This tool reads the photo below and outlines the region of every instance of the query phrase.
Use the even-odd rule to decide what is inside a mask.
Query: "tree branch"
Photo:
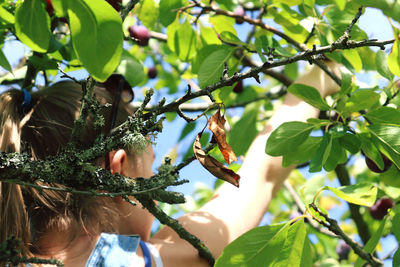
[[[263,73],[281,82],[286,86],[289,86],[293,81],[285,75],[279,72],[274,71],[274,70],[267,69],[263,71]],[[239,49],[238,48],[235,52],[235,57],[239,59],[242,59],[242,62],[244,66],[253,67],[257,67],[257,64],[254,62],[248,57],[244,55],[243,56],[243,51]],[[157,39],[157,40],[165,42],[167,41],[167,35],[162,33],[151,31],[150,30],[150,34],[151,38]]]
[[[286,86],[290,86],[293,82],[291,79],[282,73],[269,69],[267,69],[263,71],[263,73],[277,80],[282,83]],[[258,65],[251,58],[244,55],[243,50],[239,49],[237,49],[234,54],[236,58],[241,59],[244,66],[253,67],[257,67]]]
[[[232,108],[243,107],[251,103],[267,99],[270,100],[280,99],[279,98],[286,94],[286,90],[283,89],[275,93],[268,92],[264,95],[255,98],[247,101],[224,106],[224,108],[228,109]],[[215,110],[219,108],[219,106],[212,103],[184,103],[179,106],[180,111],[187,112],[196,112],[208,110]],[[143,110],[150,111],[154,111],[159,107],[156,105],[147,105]],[[143,102],[134,102],[129,105],[135,109],[141,106]],[[176,111],[172,110],[168,112]]]
[[[159,207],[155,205],[154,201],[152,199],[142,195],[138,195],[140,196],[135,196],[139,202],[157,218],[161,223],[166,225],[172,228],[181,238],[186,240],[198,250],[200,256],[207,260],[210,266],[214,265],[215,260],[213,256],[209,250],[200,239],[186,231],[184,227],[176,220],[170,217],[162,211]]]
[[[89,76],[87,79],[87,83],[85,84],[81,84],[82,88],[82,99],[79,117],[75,120],[70,140],[72,144],[76,145],[79,139],[82,135],[86,124],[86,119],[90,112],[90,105],[93,101],[97,101],[93,96],[94,81],[92,77]]]
[[[212,85],[207,86],[199,91],[188,94],[156,110],[154,115],[157,115],[172,111],[176,111],[179,106],[185,102],[200,96],[209,95],[214,91],[225,86],[231,85],[240,80],[247,78],[258,78],[258,74],[268,69],[289,64],[301,60],[310,60],[314,56],[320,54],[332,52],[336,50],[350,49],[359,47],[370,46],[376,46],[382,49],[385,45],[393,43],[394,39],[383,41],[372,40],[354,41],[349,41],[346,43],[334,44],[313,49],[310,49],[288,58],[272,62],[266,62],[261,66],[252,68],[246,72],[240,74],[236,73],[228,78],[224,78]]]
[[[326,227],[331,231],[339,236],[353,249],[355,253],[368,262],[373,266],[383,266],[382,262],[371,254],[364,251],[362,247],[345,234],[339,226],[336,220],[329,218],[325,213],[321,212],[315,204],[310,204],[310,207],[313,209],[321,216],[327,221],[327,223],[321,220],[319,220],[315,218],[314,219],[318,220],[319,223]]]

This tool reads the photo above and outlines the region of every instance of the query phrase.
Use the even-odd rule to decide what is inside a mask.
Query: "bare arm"
[[[225,246],[244,233],[258,225],[268,208],[270,201],[283,184],[293,167],[283,168],[281,164],[281,157],[271,157],[265,153],[265,145],[270,133],[282,123],[288,121],[304,121],[309,118],[318,116],[318,110],[300,100],[292,95],[288,94],[282,105],[269,121],[262,132],[255,138],[250,147],[239,173],[242,177],[240,188],[236,188],[229,184],[225,183],[216,191],[213,199],[198,211],[182,216],[179,220],[187,230],[201,239],[208,246],[216,258],[220,255]],[[182,240],[169,227],[165,227],[151,240],[158,247],[167,266],[184,266],[190,261],[192,266],[208,265],[203,260],[197,257],[197,253],[187,242]],[[337,87],[331,79],[319,69],[314,67],[311,71],[299,78],[296,82],[306,84],[317,88],[323,96],[335,91]],[[339,66],[334,63],[329,63],[334,67],[334,71],[339,74]]]

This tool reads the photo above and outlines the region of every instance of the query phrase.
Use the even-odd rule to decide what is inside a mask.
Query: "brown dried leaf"
[[[212,157],[206,154],[202,148],[200,142],[201,134],[200,132],[197,136],[195,141],[193,145],[193,149],[195,156],[205,169],[206,169],[211,173],[218,178],[228,182],[239,188],[239,184],[240,176],[232,170],[227,168],[222,164],[218,161]]]
[[[216,110],[218,111],[210,118],[209,123],[209,128],[213,133],[213,138],[217,143],[220,150],[226,162],[229,164],[234,161],[237,161],[237,158],[232,148],[226,141],[226,136],[224,128],[224,125],[226,121],[224,117],[224,116],[221,115],[220,110]]]

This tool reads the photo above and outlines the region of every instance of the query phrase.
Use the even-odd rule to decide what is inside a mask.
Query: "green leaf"
[[[361,148],[366,157],[370,158],[381,170],[384,168],[384,163],[379,151],[375,145],[374,144],[372,139],[365,134],[359,134],[359,136],[361,143]]]
[[[133,87],[139,84],[146,78],[146,74],[144,72],[143,65],[135,58],[127,52],[124,50],[122,54],[121,61],[117,68],[116,72],[122,74],[126,79],[132,87]]]
[[[341,89],[340,91],[342,95],[345,94],[350,93],[351,89],[352,79],[352,75],[351,73],[342,71],[341,73],[342,81],[341,85]]]
[[[233,9],[234,5],[235,5],[232,0],[215,0],[216,3],[220,4],[223,8],[228,10]]]
[[[281,26],[286,34],[292,38],[296,40],[305,40],[305,39],[309,33],[302,25],[300,21],[305,18],[299,14],[299,13],[287,6],[288,5],[280,4],[281,10],[274,8],[269,8],[268,11],[269,16],[272,16],[275,22]]]
[[[66,17],[67,15],[67,5],[66,1],[60,0],[53,0],[51,1],[57,17]]]
[[[373,91],[374,90],[365,89],[361,89],[357,91],[348,99],[343,110],[349,112],[354,112],[370,108],[374,105],[379,101],[379,94]]]
[[[374,134],[380,140],[386,144],[391,148],[397,153],[400,153],[400,140],[399,136],[400,132],[400,126],[396,126],[380,124],[373,124],[368,126],[368,128],[372,134]]]
[[[396,238],[399,243],[400,241],[400,209],[396,208],[398,209],[395,209],[396,212],[392,220],[392,231]]]
[[[342,11],[343,11],[346,5],[346,0],[335,0],[335,2],[338,8]]]
[[[15,19],[14,15],[9,12],[1,6],[0,7],[0,20],[5,23],[8,24],[13,24],[15,23]]]
[[[178,140],[179,141],[183,140],[187,135],[195,129],[196,125],[196,123],[186,123],[184,127]]]
[[[329,133],[325,133],[319,147],[314,155],[311,159],[309,167],[309,171],[312,172],[318,172],[322,170],[322,167],[326,162],[330,154],[332,145],[332,137]]]
[[[196,32],[195,32],[190,23],[186,20],[185,22],[178,27],[173,38],[174,38],[175,52],[182,61],[186,62],[190,59],[196,54],[197,38]]]
[[[385,217],[380,224],[378,229],[375,231],[374,232],[372,236],[368,241],[363,248],[364,251],[368,253],[372,253],[375,249],[377,246],[384,231],[386,222],[387,219]],[[361,267],[366,261],[364,260],[360,257],[358,257],[354,265],[356,267]],[[392,266],[397,266],[395,265],[394,265]]]
[[[211,45],[215,44],[220,45],[221,43],[221,42],[216,33],[213,29],[209,27],[205,27],[201,25],[200,26],[200,37],[202,41],[204,47],[206,45]]]
[[[392,266],[400,266],[400,249],[397,249],[393,256],[393,259]]]
[[[203,88],[216,82],[220,80],[224,68],[224,64],[227,63],[233,52],[232,49],[223,48],[215,51],[206,57],[200,66],[198,73],[198,78],[200,87]]]
[[[376,199],[377,193],[377,188],[369,183],[361,183],[347,186],[343,186],[338,188],[334,188],[326,185],[325,189],[327,189],[334,193],[338,197],[350,203],[358,205],[370,207],[374,205]]]
[[[400,4],[398,1],[386,0],[382,0],[378,1],[374,0],[356,0],[355,2],[361,5],[366,6],[377,8],[381,10],[385,15],[391,17],[396,20],[400,22]]]
[[[70,0],[68,3],[68,11],[73,47],[79,59],[90,74],[98,81],[104,81],[113,73],[120,62],[122,50],[123,35],[121,18],[115,10],[108,4],[104,1],[76,0]]]
[[[377,70],[382,76],[386,78],[390,81],[393,80],[393,74],[391,73],[387,64],[387,57],[386,53],[381,50],[380,50],[376,53],[375,62]]]
[[[4,54],[1,48],[0,50],[0,66],[7,70],[7,71],[12,72],[12,68],[10,64]]]
[[[387,59],[387,62],[390,72],[397,76],[400,76],[400,54],[399,49],[400,51],[400,45],[399,41],[397,37],[399,32],[395,28],[393,29],[394,33],[394,39],[395,39],[394,43],[392,47],[391,53],[389,55]]]
[[[293,164],[301,164],[306,162],[309,161],[316,152],[322,140],[322,137],[309,137],[299,146],[295,149],[283,155],[282,166],[287,167]]]
[[[311,244],[308,238],[305,224],[303,219],[300,219],[292,225],[290,227],[286,238],[285,243],[279,254],[275,256],[276,260],[275,258],[270,266],[282,266],[303,267],[307,267],[312,265],[312,261]]]
[[[176,18],[174,22],[170,24],[167,28],[167,44],[169,49],[177,54],[175,50],[175,38],[176,32],[180,26],[179,19],[180,18]]]
[[[280,250],[283,246],[289,229],[289,224],[283,223],[284,224],[271,225],[254,228],[238,238],[228,245],[223,251],[221,255],[217,260],[214,267],[233,266],[267,266],[272,260],[272,255],[278,256]]]
[[[356,71],[356,72],[360,72],[362,69],[362,62],[361,58],[358,53],[355,49],[350,49],[348,50],[343,50],[342,53],[344,57],[352,66]]]
[[[231,130],[229,134],[230,139],[230,143],[233,149],[237,155],[244,155],[247,151],[251,143],[258,133],[256,126],[257,116],[259,112],[260,103],[251,103],[253,104],[247,105],[239,121],[238,121],[233,125]]]
[[[44,70],[57,69],[58,67],[57,63],[54,60],[50,59],[46,54],[42,56],[39,56],[33,55],[29,57],[29,60],[37,70]]]
[[[156,23],[159,17],[159,11],[158,6],[154,0],[142,0],[141,3],[139,14],[139,19],[147,28],[151,29]]]
[[[213,52],[219,49],[223,48],[225,47],[220,45],[214,44],[210,44],[212,45],[207,45],[198,50],[196,55],[193,61],[192,66],[192,72],[194,73],[198,73],[200,67],[203,61]]]
[[[293,80],[297,79],[297,78],[299,74],[299,64],[296,62],[293,63],[285,65],[284,69],[284,73],[291,79]]]
[[[296,121],[286,122],[281,125],[275,130],[271,134],[267,141],[266,147],[265,149],[266,153],[272,156],[278,156],[286,154],[297,148],[299,146],[306,140],[313,129],[314,125],[302,122]]]
[[[361,146],[361,142],[357,135],[346,133],[345,135],[339,138],[339,143],[347,150],[351,153],[354,154],[358,152],[359,151]]]
[[[275,4],[279,3],[283,3],[290,6],[298,5],[302,3],[304,1],[302,0],[275,0],[274,3]]]
[[[216,262],[215,267],[228,266],[240,266],[244,267],[261,266],[285,266],[302,267],[310,266],[312,262],[310,242],[308,238],[306,228],[303,220],[299,220],[291,226],[289,223],[259,227],[251,230],[240,237],[227,246]]]
[[[174,21],[177,13],[176,10],[182,7],[182,1],[180,0],[161,0],[160,2],[160,6],[159,11],[160,9],[160,14],[159,19],[160,17],[160,22],[166,27]]]
[[[219,15],[215,16],[214,16],[209,19],[210,23],[212,24],[216,32],[219,34],[225,31],[231,32],[232,34],[237,35],[237,33],[234,27],[235,21],[235,19],[233,18],[228,17]]]
[[[332,140],[332,144],[330,152],[328,157],[326,161],[323,165],[324,169],[328,172],[329,172],[335,169],[337,165],[346,161],[347,160],[346,153],[344,149],[340,144],[338,139],[337,138]]]
[[[327,131],[332,135],[332,138],[339,138],[345,135],[347,131],[347,127],[342,124],[338,123],[339,124],[334,124],[333,127],[329,127],[331,128]]]
[[[50,23],[50,19],[44,7],[42,0],[25,0],[21,5],[17,7],[15,14],[15,28],[17,37],[25,44],[30,47],[33,51],[42,52],[40,53],[46,52],[49,46],[51,36]]]
[[[392,124],[399,125],[400,127],[400,111],[394,108],[385,106],[381,106],[380,108],[374,109],[363,115],[365,117],[373,124]]]
[[[262,51],[262,42],[260,38],[256,37],[255,42],[255,48],[257,52],[257,53],[264,64],[266,61],[266,59]]]
[[[321,110],[328,110],[330,107],[322,98],[318,90],[313,87],[302,84],[291,84],[287,89],[287,91],[293,94],[306,102],[311,105]]]
[[[240,40],[236,35],[229,31],[224,31],[220,33],[220,39],[224,42],[228,44],[230,44],[242,46],[248,46],[248,44]]]
[[[308,205],[308,204],[312,203],[314,197],[317,192],[323,187],[324,187],[325,181],[325,180],[324,176],[320,176],[316,175],[309,179],[308,178],[306,182],[304,185],[300,190],[300,196],[302,199],[304,204]]]
[[[400,178],[399,180],[400,174],[400,170],[394,165],[392,165],[388,170],[384,172],[379,174],[379,180],[381,181],[386,185],[387,185],[395,187],[400,188]]]
[[[369,132],[370,131],[384,147],[385,150],[389,155],[391,159],[396,165],[400,169],[400,139],[398,138],[400,131],[400,126],[395,126],[378,124],[368,125]],[[378,165],[382,170],[384,168],[382,163],[382,168]]]

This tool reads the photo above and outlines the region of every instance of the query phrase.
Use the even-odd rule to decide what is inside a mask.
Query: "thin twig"
[[[139,0],[131,0],[124,6],[123,6],[120,12],[121,19],[123,22],[129,13],[134,7],[138,2],[139,4]]]
[[[350,237],[345,234],[339,226],[336,220],[329,218],[325,213],[321,212],[315,204],[310,204],[310,207],[313,209],[321,216],[327,221],[327,223],[319,220],[318,219],[319,223],[320,223],[326,227],[331,231],[339,236],[353,249],[355,253],[368,262],[373,266],[383,266],[382,262],[370,253],[365,252],[361,246],[350,238]]]
[[[143,195],[140,195],[136,197],[138,201],[162,223],[170,227],[183,239],[187,241],[198,250],[200,256],[207,260],[210,266],[214,265],[215,260],[213,256],[209,250],[200,239],[186,231],[186,229],[176,220],[170,217],[166,214],[155,204],[153,200]]]
[[[288,87],[289,86],[293,83],[293,81],[283,73],[275,71],[270,69],[267,69],[263,71],[263,73],[275,79],[283,84]],[[234,54],[235,58],[241,59],[243,66],[247,66],[253,68],[253,67],[257,67],[260,65],[256,63],[249,57],[244,55],[243,50],[241,49],[237,49]]]
[[[312,28],[309,34],[306,38],[304,42],[304,44],[307,44],[308,42],[314,35],[316,27],[316,24],[314,23]]]
[[[361,6],[356,14],[356,15],[352,21],[348,26],[345,31],[343,35],[340,37],[338,39],[335,43],[345,43],[351,38],[350,33],[352,29],[362,14],[363,8],[362,6]]]
[[[275,93],[268,92],[264,95],[256,97],[250,100],[238,103],[227,105],[224,107],[227,109],[242,107],[244,107],[249,104],[255,102],[265,100],[274,100],[279,98],[286,94],[285,88],[284,88]],[[196,112],[208,110],[214,110],[219,108],[219,106],[212,103],[184,103],[179,106],[179,109],[183,112]],[[149,111],[155,111],[158,107],[155,105],[147,105],[144,110]],[[130,104],[133,109],[135,109],[141,106],[143,102],[134,102]]]
[[[303,213],[305,213],[306,209],[303,203],[297,193],[288,181],[286,180],[284,183],[284,185],[287,190],[292,197],[298,209]],[[317,222],[316,222],[312,220],[308,220],[308,221],[312,227],[321,233],[331,237],[333,237],[337,238],[338,236],[332,232],[323,228],[320,227]]]
[[[75,120],[70,139],[71,143],[75,145],[81,137],[84,131],[84,128],[86,124],[86,120],[89,115],[90,111],[90,103],[93,101],[98,101],[93,97],[94,79],[90,76],[89,76],[86,83],[82,85],[82,99],[79,117]]]
[[[63,75],[59,77],[62,78],[67,78],[73,81],[78,84],[82,85],[82,82],[77,80],[77,79],[73,77],[68,74],[61,68],[60,63],[58,63],[58,69]]]

